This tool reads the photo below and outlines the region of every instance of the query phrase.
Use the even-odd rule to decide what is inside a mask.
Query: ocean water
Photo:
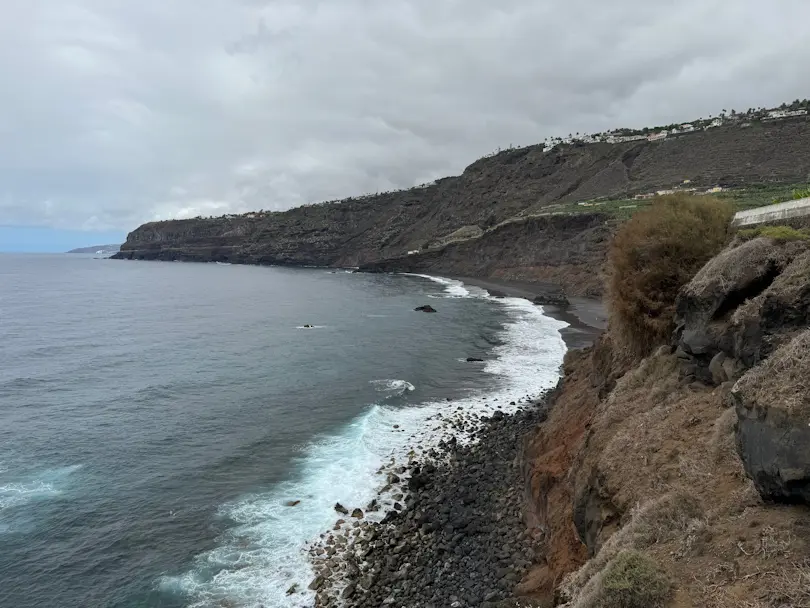
[[[565,348],[558,331],[563,325],[524,300],[492,298],[450,279],[227,265],[112,261],[84,255],[0,255],[0,607],[310,607],[313,597],[305,591],[288,596],[285,591],[294,583],[304,590],[313,576],[303,547],[335,522],[334,502],[363,507],[385,482],[375,471],[392,459],[405,461],[415,439],[428,446],[444,432],[435,415],[459,410],[483,414],[554,385]],[[415,313],[412,308],[429,302],[438,314]],[[466,363],[466,357],[482,357],[486,363]]]

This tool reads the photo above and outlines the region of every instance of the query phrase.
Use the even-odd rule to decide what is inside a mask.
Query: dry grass
[[[733,390],[741,397],[744,403],[754,404],[782,409],[792,414],[810,411],[810,403],[808,399],[810,392],[810,328],[780,348],[763,363],[747,372],[735,385]]]
[[[610,275],[608,285],[611,330],[619,336],[624,347],[639,357],[647,355],[657,346],[668,341],[673,330],[674,301],[678,292],[708,260],[724,246],[728,237],[728,228],[733,209],[728,203],[709,197],[698,198],[679,195],[662,197],[650,208],[638,213],[619,230],[612,243],[609,258]]]
[[[596,605],[591,603],[601,586],[603,573],[611,562],[623,551],[648,548],[656,544],[676,539],[680,539],[688,544],[687,537],[703,525],[703,510],[699,501],[691,495],[679,492],[673,492],[634,509],[628,523],[609,538],[600,551],[578,571],[566,578],[561,588],[563,596],[575,601],[574,608],[581,608]]]

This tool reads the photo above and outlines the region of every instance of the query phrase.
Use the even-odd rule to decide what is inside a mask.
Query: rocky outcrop
[[[758,364],[798,329],[810,323],[810,245],[805,241],[780,242],[766,238],[758,238],[728,248],[708,263],[680,293],[676,304],[677,316],[676,341],[679,355],[686,363],[686,374],[717,384],[738,378],[741,372]]]
[[[527,524],[543,530],[545,551],[520,586],[545,601],[570,601],[566,606],[589,606],[612,559],[624,551],[639,551],[673,578],[678,606],[737,606],[742,597],[759,597],[769,605],[801,605],[807,598],[806,578],[810,561],[810,543],[798,539],[793,531],[810,529],[810,366],[810,244],[799,238],[790,242],[762,238],[744,242],[739,239],[706,264],[680,292],[677,301],[678,326],[673,343],[660,345],[645,359],[629,357],[609,327],[592,348],[566,355],[563,378],[553,398],[548,419],[530,440],[526,459]],[[732,567],[734,575],[721,581],[712,574]],[[797,504],[774,508],[771,501]]]
[[[763,364],[747,372],[736,384],[731,394],[735,404],[738,418],[736,437],[738,451],[747,472],[764,498],[782,502],[802,502],[810,504],[810,331],[806,329],[790,342],[781,347]]]
[[[799,120],[765,124],[747,129],[730,127],[695,133],[661,142],[635,142],[620,144],[564,145],[544,153],[542,145],[510,150],[474,162],[459,176],[442,179],[429,186],[296,208],[286,212],[148,223],[130,233],[117,258],[324,266],[358,266],[393,260],[389,267],[430,266],[467,275],[563,283],[569,296],[601,293],[599,273],[609,230],[586,227],[580,239],[555,239],[555,233],[564,237],[572,222],[597,222],[597,216],[569,220],[555,215],[554,204],[639,193],[676,185],[689,178],[694,186],[803,181],[810,172],[810,122]],[[413,250],[424,260],[398,260]],[[518,226],[500,225],[523,217]],[[510,238],[519,233],[519,248]]]

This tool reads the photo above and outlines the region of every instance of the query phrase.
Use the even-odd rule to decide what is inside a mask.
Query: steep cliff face
[[[443,179],[428,187],[302,207],[283,212],[227,218],[180,220],[145,224],[131,233],[117,258],[232,262],[270,264],[358,266],[401,257],[411,250],[431,250],[424,263],[443,270],[459,268],[458,257],[467,254],[481,256],[474,264],[490,274],[537,280],[557,279],[557,271],[567,265],[560,262],[556,247],[534,247],[535,255],[514,255],[499,268],[484,259],[502,255],[495,247],[507,250],[510,241],[497,239],[513,230],[539,229],[538,239],[550,234],[548,225],[539,220],[498,232],[465,248],[457,244],[442,247],[461,227],[463,235],[474,235],[511,219],[544,213],[551,203],[588,200],[595,197],[645,192],[691,180],[695,186],[728,185],[774,181],[797,182],[810,176],[810,122],[803,120],[742,127],[719,128],[654,143],[568,145],[544,153],[540,145],[508,151],[472,163],[460,176]],[[566,249],[569,256],[581,248],[583,262],[570,263],[566,271],[570,285],[576,272],[585,277],[593,268],[590,250],[598,250],[605,231],[586,229],[598,241]],[[530,242],[528,231],[518,235],[523,244]],[[587,285],[575,291],[582,293],[591,288]],[[447,255],[449,260],[440,262],[436,258]]]
[[[602,290],[601,270],[610,237],[615,226],[608,216],[601,214],[532,217],[509,222],[488,231],[479,237],[449,244],[442,249],[375,262],[361,267],[365,271],[434,273],[461,276],[492,277],[514,280],[555,283],[562,286],[569,295],[598,296]]]
[[[670,580],[659,598],[631,605],[775,608],[810,605],[810,456],[807,419],[810,408],[807,386],[810,339],[810,267],[807,242],[760,239],[746,243],[735,242],[705,265],[679,292],[678,329],[670,344],[663,344],[643,360],[629,359],[610,327],[591,349],[569,353],[549,417],[528,442],[525,465],[529,523],[544,534],[546,551],[521,587],[521,592],[568,603],[569,608],[604,606],[605,576],[629,554],[641,554]],[[642,594],[644,580],[635,580],[625,592]]]

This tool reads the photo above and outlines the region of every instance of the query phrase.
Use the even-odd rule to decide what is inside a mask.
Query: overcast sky
[[[535,143],[547,136],[667,122],[810,97],[810,38],[803,29],[810,19],[809,0],[566,0],[0,0],[0,226],[28,226],[113,233],[129,231],[144,221],[259,209],[285,209],[302,203],[409,186],[460,171],[473,160],[501,146]]]

